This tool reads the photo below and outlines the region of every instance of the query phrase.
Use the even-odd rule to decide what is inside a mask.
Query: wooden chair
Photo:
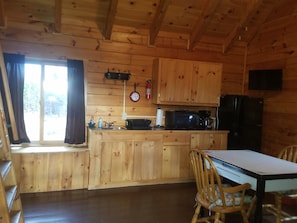
[[[191,223],[204,222],[208,223],[213,221],[216,223],[221,223],[225,222],[225,214],[237,212],[241,213],[244,223],[249,223],[248,219],[256,200],[255,195],[254,197],[246,195],[246,191],[250,189],[250,184],[247,183],[239,185],[234,186],[222,184],[221,178],[218,173],[216,168],[212,161],[207,154],[200,150],[190,150],[190,158],[194,173],[196,181],[197,191],[196,199],[197,205]],[[201,216],[203,208],[209,211],[208,216]]]
[[[263,207],[270,213],[276,216],[276,223],[278,223],[286,221],[297,220],[297,215],[293,216],[286,212],[282,210],[282,202],[283,198],[292,198],[297,199],[297,187],[296,190],[284,191],[275,192],[273,193],[275,200],[275,204],[264,204]],[[291,145],[282,149],[278,155],[278,158],[297,163],[297,145]]]

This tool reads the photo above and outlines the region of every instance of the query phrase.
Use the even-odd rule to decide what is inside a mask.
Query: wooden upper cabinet
[[[217,106],[219,103],[219,99],[221,87],[221,80],[222,66],[221,64],[201,62],[170,59],[160,58],[154,60],[153,67],[153,91],[152,95],[153,103],[159,104],[182,105],[198,105]]]
[[[219,103],[221,88],[222,64],[216,63],[198,62],[194,62],[193,67],[192,83],[191,102],[194,103],[212,105],[216,106],[220,104]]]
[[[158,90],[156,95],[158,101],[170,104],[173,103],[179,103],[190,102],[191,96],[191,91],[188,87],[191,83],[191,64],[187,61],[176,60],[170,59],[163,59],[159,60],[156,60],[154,66],[154,74],[156,75],[153,81],[154,82],[156,77],[158,84],[153,86]]]

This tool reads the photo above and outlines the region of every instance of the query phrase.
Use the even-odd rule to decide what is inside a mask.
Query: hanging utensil
[[[136,83],[134,83],[134,91],[131,92],[130,96],[130,100],[134,102],[136,102],[140,100],[140,96],[139,92],[136,91]]]

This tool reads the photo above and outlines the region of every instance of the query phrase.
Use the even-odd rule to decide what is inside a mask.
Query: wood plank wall
[[[104,41],[99,31],[95,29],[89,30],[78,26],[64,25],[60,34],[48,32],[49,28],[39,23],[21,24],[8,21],[7,28],[0,33],[1,44],[4,52],[25,54],[27,57],[53,59],[76,59],[83,60],[85,67],[86,105],[86,125],[92,115],[97,120],[100,116],[107,122],[115,121],[119,125],[123,125],[122,115],[123,107],[123,81],[106,80],[103,75],[107,70],[114,71],[131,72],[131,79],[127,82],[126,99],[126,111],[129,116],[155,116],[157,107],[148,100],[144,99],[145,84],[147,79],[152,79],[152,62],[154,58],[161,57],[218,62],[223,63],[223,76],[222,93],[229,93],[240,94],[242,90],[245,46],[240,43],[227,55],[223,55],[220,49],[207,49],[202,43],[201,50],[193,51],[187,51],[187,43],[182,36],[164,34],[162,38],[158,38],[156,47],[148,46],[147,36],[141,33],[137,34],[132,34],[122,27],[117,27],[114,32],[111,41]],[[34,192],[83,188],[86,185],[73,183],[65,185],[64,172],[55,179],[57,184],[48,184],[48,175],[60,173],[56,168],[49,168],[47,173],[39,174],[30,165],[50,162],[53,156],[58,156],[62,154],[13,154],[14,162],[20,164],[16,166],[17,175],[21,181],[21,192]],[[138,103],[131,102],[128,97],[133,88],[133,83],[137,83],[137,89],[140,93],[142,98]],[[181,107],[161,107],[165,109],[176,109]],[[69,159],[64,159],[67,164],[72,165]],[[78,178],[83,180],[85,176],[81,174]],[[44,182],[40,186],[37,182]]]
[[[161,57],[194,60],[217,62],[223,63],[223,76],[222,93],[227,93],[242,94],[242,90],[244,63],[244,57],[245,45],[240,43],[232,50],[227,54],[222,54],[222,49],[212,48],[206,50],[203,45],[200,50],[191,51],[187,50],[187,42],[182,38],[175,35],[164,34],[163,38],[159,37],[157,41],[157,47],[148,46],[147,41],[147,37],[143,34],[130,34],[122,27],[117,27],[112,36],[113,41],[105,41],[100,38],[99,31],[79,30],[74,29],[78,27],[63,27],[64,33],[59,34],[47,32],[46,29],[39,24],[26,25],[24,30],[20,25],[8,24],[9,28],[5,29],[0,33],[0,37],[3,47],[3,52],[18,53],[24,54],[29,57],[37,57],[55,59],[77,59],[84,60],[86,84],[86,97],[87,101],[86,112],[86,124],[92,115],[97,120],[101,115],[104,120],[109,122],[114,121],[119,125],[125,124],[122,119],[123,103],[123,81],[106,80],[103,74],[109,70],[114,71],[131,72],[131,79],[127,81],[126,96],[126,111],[129,116],[156,116],[157,105],[153,105],[150,100],[145,100],[145,84],[152,76],[152,62],[154,58]],[[137,85],[137,90],[141,95],[141,100],[135,104],[129,100],[129,95],[133,88],[135,82]],[[98,34],[98,38],[94,37]]]
[[[262,28],[248,49],[247,69],[264,68],[284,68],[283,85],[283,90],[279,92],[265,91],[252,91],[244,90],[249,94],[255,96],[264,97],[264,114],[263,129],[262,152],[276,156],[281,149],[286,146],[292,144],[297,144],[297,59],[297,25],[296,14],[290,16],[283,14],[282,10],[273,12],[273,21],[268,23],[263,24]],[[247,79],[245,81],[247,84]]]
[[[126,99],[126,111],[129,116],[155,116],[157,107],[148,100],[144,99],[145,82],[152,77],[152,63],[154,58],[160,57],[193,60],[216,62],[223,63],[223,73],[222,94],[242,94],[246,45],[238,42],[229,53],[223,54],[220,46],[212,46],[202,42],[194,51],[187,50],[187,41],[184,36],[175,34],[163,33],[156,39],[156,46],[148,46],[147,34],[140,32],[131,32],[123,27],[115,27],[112,36],[112,41],[105,41],[96,26],[91,29],[79,21],[72,21],[77,26],[63,23],[61,33],[54,33],[46,24],[38,23],[21,23],[14,21],[8,21],[7,28],[0,30],[0,40],[4,52],[23,54],[27,57],[51,59],[78,59],[84,61],[85,69],[86,103],[86,125],[92,115],[96,120],[101,116],[105,122],[116,121],[116,125],[123,125],[122,115],[123,107],[123,81],[106,80],[103,75],[107,70],[114,71],[131,72],[131,79],[127,82]],[[51,162],[54,156],[73,167],[70,154],[64,159],[61,154],[12,154],[16,164],[16,171],[21,183],[21,192],[32,192],[75,189],[84,188],[85,184],[72,183],[65,185],[67,179],[62,175],[69,173],[67,168],[63,170],[61,175],[56,175],[55,184],[49,184],[48,175],[57,174],[56,171],[62,171],[54,168],[48,168],[49,172],[42,174],[36,171],[32,165],[45,163]],[[128,97],[133,88],[134,83],[137,83],[137,89],[143,98],[137,103],[130,102]],[[77,179],[84,180],[86,176],[81,171],[82,175],[76,176]],[[161,109],[184,109],[185,107],[167,107]],[[190,109],[210,109],[210,108],[196,108]]]

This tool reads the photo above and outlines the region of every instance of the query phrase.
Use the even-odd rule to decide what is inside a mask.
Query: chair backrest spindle
[[[282,149],[278,156],[278,158],[283,159],[288,161],[297,163],[297,145],[291,145],[289,146],[288,146]]]

